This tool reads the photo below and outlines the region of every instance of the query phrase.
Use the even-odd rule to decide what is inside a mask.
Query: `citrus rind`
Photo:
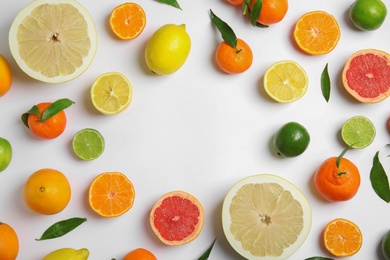
[[[247,259],[254,260],[277,260],[285,259],[294,253],[304,242],[311,228],[312,218],[311,207],[305,195],[294,185],[288,181],[276,175],[270,174],[261,174],[244,178],[235,184],[229,191],[224,200],[222,208],[222,222],[223,230],[228,241],[235,251]],[[274,243],[276,240],[285,246],[281,247]],[[267,246],[273,250],[278,249],[272,253],[267,251]],[[249,207],[236,206],[241,204]],[[251,193],[247,196],[248,189]],[[293,238],[291,241],[288,237]],[[279,191],[277,193],[274,188]]]
[[[24,7],[16,16],[10,28],[9,35],[9,44],[11,53],[21,70],[31,77],[38,80],[49,83],[60,83],[69,81],[81,75],[90,65],[94,59],[97,48],[97,35],[94,20],[87,10],[81,4],[74,0],[35,0]]]
[[[375,138],[376,134],[376,130],[374,125],[367,117],[361,116],[353,116],[346,121],[343,125],[341,131],[341,135],[344,142],[349,146],[356,149],[360,149],[364,148],[368,146],[372,143]]]

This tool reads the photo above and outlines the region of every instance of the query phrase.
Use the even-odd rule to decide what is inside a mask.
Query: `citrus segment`
[[[132,88],[131,84],[127,78],[123,74],[116,72],[111,72],[100,75],[94,82],[91,88],[90,93],[92,102],[94,106],[97,110],[103,114],[110,115],[117,114],[125,109],[130,105],[132,98]]]
[[[12,55],[19,66],[26,74],[38,80],[51,83],[56,83],[68,81],[77,77],[83,73],[93,61],[97,47],[97,35],[93,19],[85,8],[80,4],[73,0],[37,0],[31,2],[17,14],[11,26],[9,33],[9,44]]]
[[[331,253],[336,256],[341,257],[351,256],[357,253],[360,249],[362,245],[362,234],[359,228],[356,224],[351,221],[341,218],[337,218],[328,223],[325,229],[323,234],[324,244],[327,250]]]
[[[295,101],[299,99],[306,93],[308,86],[308,78],[306,73],[304,69],[297,63],[293,61],[289,60],[283,60],[275,63],[269,67],[264,76],[264,87],[267,94],[273,99],[278,102],[283,103],[287,103]]]
[[[390,54],[384,51],[373,49],[364,49],[356,52],[350,56],[344,67],[342,75],[342,79],[344,87],[347,91],[350,94],[359,101],[365,103],[377,103],[387,98],[390,94]]]
[[[302,245],[306,238],[311,227],[311,208],[308,201],[301,191],[291,183],[284,179],[278,176],[269,174],[262,174],[245,178],[236,183],[229,191],[224,200],[222,210],[222,219],[223,229],[229,243],[237,252],[247,259],[285,259],[291,255]]]
[[[347,120],[343,125],[341,131],[342,138],[347,145],[353,148],[361,149],[366,147],[372,143],[376,135],[376,131],[375,127],[371,121],[367,117],[361,116],[354,116]]]
[[[88,198],[89,204],[93,211],[101,216],[106,217],[116,217],[121,215],[125,213],[130,210],[133,205],[135,197],[135,192],[134,187],[130,180],[123,173],[117,172],[104,172],[93,179],[90,185]]]
[[[203,227],[204,219],[203,207],[197,199],[189,193],[182,191],[172,191],[164,195],[156,202],[151,211],[150,216],[150,224],[152,229],[158,238],[165,244],[174,246],[186,244],[194,240],[200,233]]]
[[[112,11],[109,19],[109,23],[112,30],[117,37],[123,40],[130,40],[135,38],[139,36],[143,30],[146,24],[146,17],[145,13],[143,9],[139,4],[128,2],[115,7]]]
[[[330,14],[326,12],[322,11],[314,11],[305,14],[299,18],[295,26],[293,35],[296,42],[299,48],[305,52],[309,54],[316,55],[325,54],[331,52],[336,46],[339,40],[340,36],[340,29],[337,20]]]
[[[78,157],[84,160],[92,160],[97,158],[103,153],[104,149],[104,139],[102,135],[98,131],[94,129],[87,128],[81,130],[77,132],[73,138],[72,143],[73,150]]]
[[[12,72],[9,64],[7,60],[4,56],[0,55],[0,97],[6,94],[9,90],[12,84]]]
[[[8,224],[0,222],[0,259],[3,260],[14,260],[16,259],[19,252],[19,241],[18,236],[14,229]]]

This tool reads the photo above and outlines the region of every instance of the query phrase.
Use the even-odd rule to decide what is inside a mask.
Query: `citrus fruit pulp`
[[[58,83],[71,80],[79,76],[87,69],[94,59],[97,47],[97,35],[94,22],[87,10],[75,0],[36,0],[24,7],[16,16],[11,26],[9,33],[9,44],[12,55],[19,66],[24,72],[33,78],[44,82],[53,83]]]
[[[14,260],[16,259],[19,252],[19,240],[16,232],[15,231],[9,224],[0,222],[0,259],[3,260]]]
[[[160,240],[165,244],[173,246],[182,245],[193,241],[200,233],[203,227],[204,219],[203,207],[197,199],[189,193],[182,191],[172,191],[163,195],[154,205],[150,213],[150,224],[153,231]]]
[[[130,180],[123,173],[117,172],[104,172],[95,177],[91,183],[89,189],[88,202],[93,211],[103,217],[117,217],[122,215],[132,208],[134,202],[135,196],[135,192],[134,187]]]
[[[248,44],[241,39],[237,39],[237,43],[236,48],[233,47],[224,41],[219,45],[216,51],[215,56],[218,65],[221,70],[229,74],[241,73],[249,69],[252,64],[253,60],[253,54],[251,49]]]
[[[245,178],[236,183],[229,191],[224,200],[222,210],[222,220],[223,230],[228,241],[233,248],[240,254],[247,259],[285,259],[294,253],[304,242],[310,230],[312,221],[310,204],[304,195],[298,188],[288,181],[278,176],[270,174],[261,174]]]
[[[341,257],[351,256],[355,254],[360,250],[362,243],[362,236],[361,232],[359,228],[356,224],[349,220],[340,218],[337,218],[328,223],[324,231],[323,236],[325,248],[331,253],[336,256]]]
[[[276,133],[273,138],[273,145],[278,155],[282,157],[295,157],[303,153],[307,148],[310,142],[310,136],[308,132],[305,127],[300,124],[296,122],[289,122],[280,127]]]
[[[84,160],[92,160],[97,158],[103,153],[104,149],[104,138],[97,130],[89,128],[81,130],[75,134],[73,138],[72,143],[73,150],[78,157]]]
[[[5,139],[0,137],[0,172],[4,171],[9,165],[11,161],[12,157],[12,147],[9,141]]]
[[[299,18],[294,28],[294,32],[293,34],[295,41],[300,49],[309,54],[316,55],[326,54],[332,51],[336,46],[339,40],[340,36],[340,29],[337,20],[330,14],[326,12],[322,11],[313,11],[305,14]]]
[[[342,74],[342,80],[344,88],[357,100],[364,103],[377,103],[387,98],[390,94],[390,54],[384,51],[373,49],[363,49],[352,54],[345,64]]]
[[[4,56],[0,55],[0,97],[6,94],[9,90],[12,84],[12,72],[10,66],[8,62],[5,58]]]
[[[112,30],[117,37],[123,40],[130,40],[138,37],[142,32],[145,27],[146,23],[146,17],[145,13],[143,9],[139,4],[128,2],[115,7],[112,11],[109,19],[109,23]]]
[[[371,121],[367,117],[363,116],[355,116],[348,119],[343,125],[341,130],[341,134],[343,141],[349,146],[353,146],[351,147],[359,149],[364,148],[371,144],[376,136],[376,132],[375,127]]]
[[[110,115],[118,114],[124,110],[130,105],[132,98],[132,88],[131,84],[127,78],[123,74],[116,72],[110,72],[101,75],[95,80],[91,88],[90,93],[92,102],[94,106],[97,110],[103,114]]]
[[[385,4],[380,0],[356,0],[350,7],[349,12],[349,16],[355,27],[361,30],[375,30],[379,28],[383,23],[386,17],[387,13],[387,9]]]
[[[283,60],[275,63],[269,67],[264,76],[264,87],[267,94],[274,100],[281,103],[287,103],[295,101],[299,99],[306,93],[308,86],[308,79],[307,75],[305,71],[300,65],[293,61],[289,60]]]

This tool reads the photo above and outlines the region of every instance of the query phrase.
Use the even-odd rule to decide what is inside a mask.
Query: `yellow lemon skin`
[[[152,35],[147,44],[145,54],[146,63],[149,69],[154,73],[158,75],[164,75],[171,74],[180,69],[185,62],[190,52],[191,46],[191,40],[189,34],[187,33],[185,24],[180,25],[170,24],[166,24],[161,27]]]
[[[42,260],[87,260],[89,256],[89,250],[85,248],[82,248],[78,250],[71,248],[62,248],[52,252],[45,256]]]
[[[9,90],[12,84],[12,73],[11,68],[8,62],[4,56],[0,55],[0,97],[6,94]]]

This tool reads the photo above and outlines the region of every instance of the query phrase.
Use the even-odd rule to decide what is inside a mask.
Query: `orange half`
[[[133,205],[135,196],[135,192],[134,187],[130,180],[122,173],[118,172],[106,172],[99,175],[94,179],[90,185],[89,190],[89,204],[93,211],[100,215],[104,217],[116,217],[121,215],[127,212]]]
[[[340,28],[336,19],[330,14],[326,12],[322,11],[314,11],[305,14],[299,18],[295,26],[294,31],[294,38],[299,48],[303,51],[309,54],[316,55],[326,54],[332,51],[336,46],[339,40],[340,36]]]
[[[145,27],[146,23],[146,15],[142,7],[135,3],[128,2],[115,7],[112,11],[109,19],[109,23],[112,30],[116,36],[123,40],[130,40],[135,38],[139,36]]]

